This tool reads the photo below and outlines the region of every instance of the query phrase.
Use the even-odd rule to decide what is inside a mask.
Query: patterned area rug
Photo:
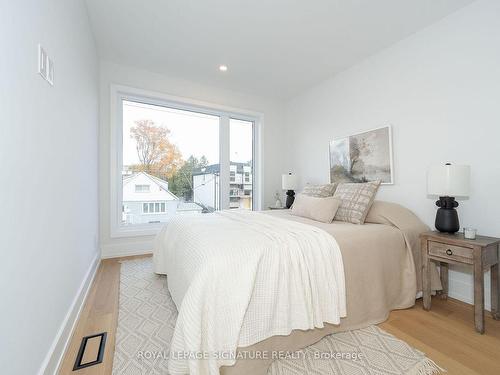
[[[113,369],[113,375],[168,375],[168,351],[177,316],[177,310],[167,288],[167,277],[153,274],[152,258],[135,259],[121,263],[119,314]],[[295,353],[287,353],[273,362],[268,371],[268,375],[339,375],[343,374],[354,375],[419,375],[436,374],[443,370],[419,351],[377,327],[371,326],[363,329],[329,335],[317,343]]]

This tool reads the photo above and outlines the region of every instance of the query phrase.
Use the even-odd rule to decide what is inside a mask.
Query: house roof
[[[192,174],[195,175],[212,174],[219,173],[220,171],[220,164],[213,164],[202,168],[198,168],[194,169]],[[236,166],[237,168],[237,172],[242,173],[243,173],[243,167],[248,166],[246,167],[251,167],[251,163],[231,162],[230,165],[232,166]]]
[[[135,180],[138,176],[144,176],[150,180],[153,183],[160,187],[160,189],[164,191],[170,195],[173,201],[174,200],[179,200],[179,198],[168,189],[168,182],[157,177],[149,174],[145,172],[139,172],[129,175],[127,175],[123,176],[123,184],[124,186]]]
[[[177,209],[177,211],[202,211],[203,209],[204,208],[197,203],[195,202],[184,202],[180,201],[178,206]]]

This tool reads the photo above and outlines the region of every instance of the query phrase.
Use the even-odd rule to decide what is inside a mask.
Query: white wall
[[[2,374],[19,375],[36,374],[48,365],[46,373],[52,373],[62,350],[74,317],[72,306],[78,307],[80,286],[84,286],[89,269],[97,263],[98,207],[97,187],[98,169],[98,70],[96,52],[83,1],[48,0],[0,1],[0,44],[2,48],[0,88],[0,157],[2,170],[0,176],[0,224],[1,232],[0,293],[2,300],[0,312],[0,367]],[[55,63],[55,86],[52,87],[37,74],[38,43],[42,44]]]
[[[282,104],[272,100],[227,90],[210,87],[179,79],[135,68],[102,61],[100,68],[100,203],[100,227],[102,256],[107,257],[152,251],[153,237],[149,236],[118,238],[110,238],[110,231],[109,205],[110,195],[110,84],[117,84],[216,104],[264,113],[264,123],[262,131],[263,147],[263,208],[273,203],[274,192],[281,187],[280,177],[283,172],[282,166],[283,162],[282,155],[283,140],[282,123]]]
[[[388,124],[393,126],[395,186],[381,186],[378,198],[401,203],[411,209],[432,227],[435,214],[434,202],[426,197],[426,171],[430,164],[448,161],[472,165],[472,190],[470,200],[462,202],[458,210],[462,225],[478,228],[480,234],[500,236],[500,202],[498,198],[500,183],[500,169],[498,153],[500,134],[500,2],[491,0],[476,2],[321,84],[289,102],[286,108],[286,121],[290,144],[288,157],[289,167],[299,175],[302,184],[329,181],[328,141],[332,138]],[[469,272],[451,272],[450,295],[472,302],[472,278]],[[489,306],[489,277],[486,302]]]

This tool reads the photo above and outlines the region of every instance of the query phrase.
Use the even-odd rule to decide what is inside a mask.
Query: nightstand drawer
[[[428,241],[428,252],[432,257],[432,255],[461,262],[472,263],[473,257],[473,250],[469,248],[458,246],[450,245],[432,241]]]

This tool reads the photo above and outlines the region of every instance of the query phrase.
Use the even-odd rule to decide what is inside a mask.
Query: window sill
[[[150,236],[155,236],[163,227],[166,223],[160,223],[158,224],[146,224],[142,225],[140,224],[136,225],[124,226],[120,226],[112,230],[110,237],[113,238],[137,237]]]

